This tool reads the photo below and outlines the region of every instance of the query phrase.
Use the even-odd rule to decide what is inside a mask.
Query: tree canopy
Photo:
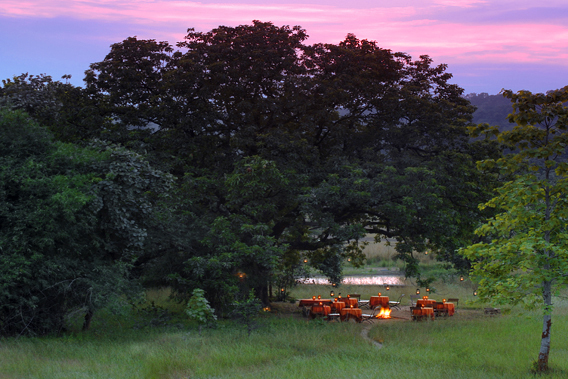
[[[150,168],[137,154],[122,148],[99,143],[83,148],[55,141],[48,131],[34,123],[23,113],[1,110],[0,116],[0,333],[7,335],[52,333],[61,330],[65,326],[64,318],[70,311],[83,310],[86,315],[86,329],[95,310],[118,300],[124,294],[136,294],[136,285],[131,281],[133,265],[144,250],[146,243],[146,230],[151,227],[154,209],[160,193],[172,185],[171,178]]]
[[[497,160],[486,160],[479,162],[480,169],[493,169],[496,165],[500,172],[512,178],[500,187],[493,198],[480,206],[495,208],[498,213],[475,231],[484,240],[463,250],[466,256],[474,262],[472,274],[479,284],[478,294],[481,300],[488,300],[500,304],[520,304],[528,308],[539,307],[544,313],[541,345],[537,365],[539,371],[547,371],[550,346],[551,330],[552,296],[557,289],[567,284],[568,256],[568,245],[566,223],[568,215],[568,205],[566,197],[568,190],[568,165],[566,148],[568,144],[568,108],[564,105],[568,100],[568,86],[545,94],[533,94],[527,91],[513,92],[505,91],[504,96],[510,99],[513,105],[513,110],[508,119],[517,125],[511,130],[499,132],[497,128],[480,125],[474,133],[494,134],[512,152]]]
[[[170,285],[179,297],[187,299],[195,288],[201,288],[218,313],[229,307],[236,292],[247,295],[251,289],[266,304],[271,284],[286,289],[306,268],[303,261],[339,284],[343,260],[349,256],[355,265],[363,262],[361,238],[371,235],[395,239],[408,276],[420,277],[416,256],[427,249],[464,271],[470,264],[455,249],[471,242],[473,229],[484,213],[475,206],[485,200],[495,176],[476,170],[475,161],[499,155],[496,143],[484,140],[472,141],[466,132],[474,110],[457,85],[448,83],[451,78],[445,65],[435,65],[428,55],[414,60],[409,55],[382,48],[375,42],[348,35],[341,43],[306,45],[307,32],[300,27],[279,26],[254,20],[251,25],[221,26],[205,33],[188,29],[185,40],[176,45],[133,37],[112,45],[109,54],[87,70],[84,90],[26,76],[5,84],[1,97],[14,107],[20,91],[58,88],[47,92],[58,117],[56,122],[37,112],[30,112],[61,140],[87,146],[92,138],[119,144],[148,158],[150,166],[170,173],[178,179],[162,203],[153,228],[146,228],[145,246],[136,261],[135,271],[149,285]]]
[[[217,28],[207,33],[190,30],[177,50],[165,42],[130,38],[114,45],[104,61],[92,64],[86,78],[87,92],[108,96],[112,115],[131,130],[139,130],[149,153],[169,167],[195,195],[204,190],[196,188],[205,184],[207,192],[190,204],[193,214],[210,214],[211,219],[234,227],[244,221],[249,231],[261,231],[277,247],[276,260],[259,270],[260,256],[246,264],[237,259],[240,270],[256,272],[264,283],[272,275],[299,260],[300,254],[309,257],[312,266],[339,282],[341,261],[349,254],[355,262],[362,260],[357,242],[367,234],[398,239],[397,249],[408,264],[408,275],[419,276],[413,251],[438,250],[445,259],[467,266],[455,253],[456,247],[469,238],[480,211],[473,205],[483,199],[488,177],[476,171],[474,161],[497,153],[495,146],[481,141],[471,144],[466,129],[474,111],[458,86],[450,84],[445,65],[434,66],[427,55],[414,62],[410,56],[378,47],[377,43],[349,35],[339,44],[304,45],[305,30],[256,21],[251,25]],[[271,251],[255,237],[247,239],[242,235],[235,240]],[[200,247],[185,258],[189,266],[204,250]],[[204,280],[210,273],[199,275],[193,269],[192,280]],[[200,237],[200,244],[211,239]]]

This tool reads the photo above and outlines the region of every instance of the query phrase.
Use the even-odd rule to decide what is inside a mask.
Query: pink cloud
[[[564,24],[511,22],[504,26],[495,21],[478,25],[470,23],[444,22],[439,20],[434,9],[489,7],[489,3],[481,0],[437,0],[415,1],[416,6],[359,9],[341,5],[309,4],[280,4],[208,3],[160,0],[151,1],[137,0],[99,0],[85,1],[63,0],[4,0],[0,15],[14,17],[66,17],[84,20],[94,20],[129,24],[140,30],[139,37],[168,40],[172,43],[182,40],[186,29],[191,26],[200,31],[206,31],[221,25],[249,24],[253,19],[273,22],[277,25],[302,25],[310,36],[308,43],[327,42],[335,43],[343,39],[347,33],[354,33],[360,38],[375,40],[383,47],[396,51],[404,51],[413,55],[428,54],[440,62],[463,62],[477,60],[500,62],[516,61],[521,62],[543,62],[567,65],[568,29]],[[116,43],[127,36],[117,37]]]

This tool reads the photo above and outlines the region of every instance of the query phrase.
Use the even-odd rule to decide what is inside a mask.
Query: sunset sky
[[[132,36],[174,43],[182,40],[188,28],[192,27],[199,31],[208,31],[220,25],[233,26],[250,23],[254,20],[269,21],[277,25],[302,25],[310,37],[307,44],[323,42],[338,43],[350,32],[362,39],[376,40],[381,47],[407,53],[416,58],[423,54],[430,55],[435,64],[446,63],[455,83],[464,88],[466,93],[477,92],[497,93],[503,88],[516,91],[526,89],[536,93],[568,86],[568,0],[548,0],[544,2],[532,0],[341,0],[204,0],[200,2],[173,0],[0,0],[0,80],[27,72],[34,74],[45,73],[58,80],[65,74],[72,74],[72,84],[81,85],[88,64],[103,60],[111,45]]]

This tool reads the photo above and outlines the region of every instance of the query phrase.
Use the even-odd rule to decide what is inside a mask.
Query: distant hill
[[[511,101],[501,95],[490,95],[487,93],[471,93],[465,96],[477,109],[473,116],[473,123],[486,123],[499,126],[501,130],[509,130],[513,128],[514,124],[508,122],[507,117],[512,111]]]

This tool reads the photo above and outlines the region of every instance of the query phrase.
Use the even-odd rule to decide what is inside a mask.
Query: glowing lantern
[[[330,293],[330,297],[334,297],[334,292],[333,289]]]
[[[419,290],[417,287],[416,292],[417,295],[420,294],[420,288]]]

